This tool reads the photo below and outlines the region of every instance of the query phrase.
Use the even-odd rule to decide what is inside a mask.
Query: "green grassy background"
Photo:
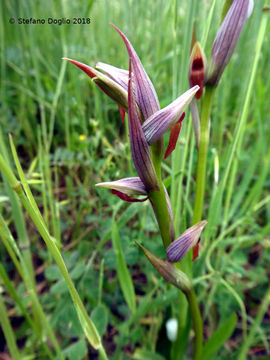
[[[0,150],[12,163],[7,134],[11,133],[27,178],[51,234],[59,245],[68,269],[82,299],[103,337],[104,346],[111,359],[175,359],[170,353],[171,344],[166,338],[164,326],[166,319],[177,315],[177,291],[163,283],[135,245],[134,240],[138,240],[155,254],[164,257],[161,239],[149,204],[125,204],[105,190],[94,188],[95,183],[135,175],[128,146],[127,123],[122,124],[117,106],[93,85],[85,74],[60,58],[69,57],[93,66],[100,61],[127,69],[128,57],[123,42],[108,22],[114,23],[128,36],[155,86],[162,108],[188,88],[187,70],[193,24],[196,20],[197,34],[209,59],[212,44],[219,25],[223,1],[127,1],[30,1],[3,0],[0,5],[1,67]],[[194,281],[204,321],[205,338],[209,337],[216,327],[233,312],[237,312],[237,325],[230,339],[214,359],[237,359],[244,345],[250,359],[270,356],[269,280],[270,270],[270,215],[269,166],[270,112],[269,91],[270,28],[268,23],[249,103],[245,104],[262,16],[263,0],[256,0],[254,11],[245,28],[215,96],[207,170],[207,184],[204,216],[209,222],[201,241],[202,249],[200,257],[194,264]],[[13,208],[6,185],[1,181],[0,212],[22,251],[29,240],[39,299],[65,359],[96,359],[97,353],[87,345],[65,284],[51,257],[27,215],[20,219]],[[3,242],[0,243],[2,289],[4,301],[22,358],[32,354],[33,359],[47,359],[40,341],[22,312],[23,307],[30,315],[38,328],[42,330],[42,322],[32,307],[32,302]],[[197,155],[190,117],[187,112],[177,151],[164,164],[164,171],[175,215],[176,230],[178,234],[191,223],[195,189],[194,185]],[[135,286],[137,310],[131,314],[121,290],[116,269],[118,265],[112,237],[119,239]],[[90,25],[18,25],[18,17],[29,18],[91,18]],[[8,275],[14,289],[22,300],[21,309],[4,282],[4,272]],[[8,349],[2,337],[0,352]],[[171,183],[171,174],[177,174],[177,181]],[[111,234],[112,225],[116,223],[116,233]],[[189,347],[184,358],[191,359]],[[8,23],[11,17],[16,19],[15,24]],[[244,109],[248,116],[243,119]]]

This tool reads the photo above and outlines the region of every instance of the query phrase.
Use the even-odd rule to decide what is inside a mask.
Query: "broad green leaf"
[[[68,293],[68,288],[66,283],[64,279],[60,280],[56,283],[53,285],[52,285],[50,290],[51,294],[60,295],[65,294],[63,293]]]
[[[78,341],[69,346],[65,349],[64,349],[62,353],[66,357],[70,360],[79,360],[83,359],[86,353],[87,349],[86,344],[84,339],[82,339]]]
[[[53,281],[63,279],[63,277],[58,266],[56,265],[51,265],[47,267],[45,271],[45,276],[48,280]]]
[[[136,307],[135,295],[134,288],[131,277],[128,270],[124,256],[122,248],[119,234],[118,227],[115,221],[113,221],[112,226],[112,239],[113,245],[116,255],[116,260],[117,272],[121,288],[125,299],[128,305],[132,312],[134,312]]]
[[[106,307],[104,305],[100,305],[96,307],[95,308],[91,314],[91,318],[95,325],[101,337],[105,332],[107,327],[108,321],[108,315]]]
[[[228,319],[222,322],[217,329],[208,340],[204,346],[202,355],[201,360],[208,360],[212,359],[212,357],[220,348],[230,337],[234,330],[237,323],[237,317],[235,313],[233,313]]]
[[[74,269],[70,272],[70,276],[72,280],[76,280],[80,278],[83,274],[85,270],[86,266],[86,265],[81,263],[77,265],[76,265]]]

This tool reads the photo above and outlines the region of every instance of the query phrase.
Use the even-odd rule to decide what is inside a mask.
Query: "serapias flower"
[[[66,59],[84,71],[104,92],[117,102],[120,108],[122,119],[124,116],[124,112],[128,112],[129,122],[129,132],[131,152],[134,165],[139,176],[138,178],[128,178],[111,182],[97,184],[97,186],[109,188],[122,199],[128,201],[140,201],[148,199],[146,198],[137,200],[129,196],[140,195],[147,195],[153,191],[160,191],[160,186],[152,159],[149,146],[159,140],[168,129],[172,128],[169,144],[165,156],[168,156],[174,148],[180,131],[182,121],[184,117],[184,111],[198,90],[200,86],[195,86],[182,95],[169,105],[161,110],[156,92],[150,79],[144,69],[139,58],[131,44],[124,34],[117,28],[113,25],[124,41],[129,55],[130,61],[129,71],[123,70],[110,65],[99,62],[96,66],[98,70],[75,60]],[[168,197],[167,202],[168,207],[169,200]]]
[[[131,44],[127,38],[116,26],[111,25],[118,31],[125,43],[129,54],[132,71],[133,82],[132,87],[136,106],[141,123],[147,122],[143,130],[149,145],[157,141],[163,135],[165,131],[171,128],[174,133],[179,132],[179,126],[172,127],[182,116],[185,109],[189,104],[195,94],[200,88],[196,86],[189,90],[165,108],[161,110],[156,92],[151,81],[143,67],[139,58]],[[96,66],[102,73],[91,67],[75,60],[64,58],[78,67],[86,73],[106,94],[118,104],[122,119],[124,118],[124,112],[128,112],[128,90],[129,72],[125,70],[117,68],[113,66],[99,62]],[[176,136],[173,137],[174,143]]]
[[[212,49],[208,75],[207,77],[206,84],[209,85],[217,86],[225,67],[229,61],[235,48],[244,26],[247,20],[252,12],[254,4],[252,0],[233,0],[233,1],[225,17],[214,41]]]
[[[194,225],[186,230],[180,237],[172,242],[166,250],[167,254],[167,257],[170,262],[177,262],[181,260],[188,251],[197,245],[202,231],[206,225],[208,221],[203,220]],[[194,258],[193,256],[193,260],[195,260]]]

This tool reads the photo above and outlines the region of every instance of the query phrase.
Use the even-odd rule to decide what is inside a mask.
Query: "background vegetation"
[[[124,68],[128,68],[128,57],[123,42],[108,22],[114,23],[126,34],[134,46],[157,90],[161,106],[165,106],[188,87],[188,64],[193,23],[197,24],[197,35],[209,59],[212,43],[218,28],[223,1],[185,1],[99,0],[65,1],[3,0],[0,6],[1,68],[0,152],[15,169],[8,141],[8,133],[12,134],[21,164],[48,229],[59,247],[71,277],[91,317],[103,338],[104,348],[111,359],[172,359],[181,358],[179,342],[172,345],[166,336],[165,323],[169,318],[178,316],[178,291],[162,281],[135,244],[135,239],[159,257],[165,256],[155,220],[148,203],[126,204],[105,190],[95,188],[94,183],[135,175],[128,144],[127,123],[122,124],[117,106],[109,99],[79,70],[60,58],[69,57],[93,66],[100,61]],[[202,251],[194,264],[194,282],[204,321],[205,339],[235,311],[237,315],[237,324],[230,339],[212,359],[270,358],[270,293],[269,289],[270,263],[270,197],[269,166],[270,112],[269,91],[270,27],[267,23],[254,83],[250,83],[262,15],[263,0],[256,0],[253,14],[245,27],[236,50],[225,72],[215,98],[207,170],[207,184],[204,217],[209,221],[201,242]],[[68,359],[97,359],[99,354],[87,344],[63,278],[27,213],[23,212],[3,177],[0,183],[0,275],[1,281],[0,311],[3,327],[10,322],[10,344],[0,335],[0,353],[19,352],[21,359],[63,358]],[[190,117],[187,113],[176,152],[166,161],[164,168],[175,214],[176,231],[179,235],[191,222],[194,199],[194,183],[197,155]],[[8,23],[11,18],[56,18],[91,17],[91,25],[22,25]],[[125,261],[128,265],[136,295],[136,310],[131,311],[118,280]],[[36,285],[30,284],[10,245],[14,237],[29,271],[33,270]],[[246,104],[247,89],[252,84],[251,100]],[[190,349],[184,359],[191,359]]]

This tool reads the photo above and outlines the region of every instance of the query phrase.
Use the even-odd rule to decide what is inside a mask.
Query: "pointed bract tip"
[[[136,101],[143,116],[143,120],[147,119],[156,112],[160,109],[158,98],[154,87],[141,62],[136,52],[131,43],[124,33],[117,27],[113,24],[111,24],[119,34],[122,38],[125,44],[130,60],[132,67],[133,77],[136,96],[135,95]]]
[[[99,72],[91,67],[81,62],[71,59],[67,58],[63,58],[63,59],[68,61],[79,68],[87,74],[91,79],[98,76]]]
[[[136,243],[141,249],[144,253],[148,260],[164,279],[172,284],[181,290],[185,293],[189,292],[192,288],[192,285],[190,280],[186,274],[178,269],[172,264],[159,258],[153,254],[136,241]]]

